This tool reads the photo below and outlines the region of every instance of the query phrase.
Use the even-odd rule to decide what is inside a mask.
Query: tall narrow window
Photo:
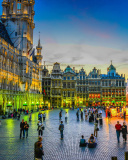
[[[21,0],[18,0],[17,7],[17,13],[20,13],[21,11]]]

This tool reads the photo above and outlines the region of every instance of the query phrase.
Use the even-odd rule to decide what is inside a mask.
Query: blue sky
[[[128,65],[128,28],[128,0],[35,0],[35,25],[36,27],[34,31],[34,43],[36,46],[38,39],[38,32],[41,31],[41,41],[43,48],[42,54],[45,61],[49,64],[53,63],[57,61],[61,63],[67,64],[82,64],[88,72],[91,66],[102,67],[103,72],[106,72],[107,68],[106,67],[110,64],[110,60],[113,60],[114,65],[118,68],[120,74],[123,70],[127,75]],[[87,69],[86,64],[89,64]]]

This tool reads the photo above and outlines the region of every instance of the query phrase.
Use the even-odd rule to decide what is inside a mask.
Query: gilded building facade
[[[37,55],[35,55],[35,50],[33,47],[33,31],[35,27],[34,20],[34,8],[35,0],[3,0],[2,4],[3,12],[1,17],[0,30],[0,64],[0,112],[7,112],[11,110],[21,108],[28,109],[32,109],[36,108],[41,104],[43,100],[42,91],[42,65],[41,67],[42,57],[41,52],[42,48],[40,42],[40,38],[36,48],[37,50]]]
[[[84,71],[83,67],[79,72],[77,72],[69,66],[67,66],[63,72],[60,68],[60,64],[59,63],[55,63],[51,74],[49,74],[49,82],[51,78],[51,83],[50,102],[49,106],[58,108],[63,107],[70,108],[68,107],[91,106],[105,106],[109,105],[120,106],[126,105],[126,91],[125,80],[125,76],[121,75],[120,75],[116,72],[116,68],[114,67],[112,63],[111,64],[108,68],[107,70],[107,74],[101,74],[101,70],[95,68],[95,67],[91,70],[87,76],[85,69]],[[50,91],[50,85],[49,87],[48,85],[49,89]]]
[[[74,70],[73,72],[73,69],[69,66],[67,66],[67,67],[64,71],[62,75],[62,98],[63,96],[62,103],[63,107],[72,107],[76,105],[76,74]]]

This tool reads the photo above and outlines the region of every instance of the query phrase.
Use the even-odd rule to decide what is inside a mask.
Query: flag
[[[32,54],[31,52],[30,57],[35,54],[35,49],[33,49]]]
[[[46,96],[46,90],[45,89],[47,88],[44,88],[44,93]]]
[[[32,49],[32,48],[28,51],[27,55],[29,55],[29,54]]]

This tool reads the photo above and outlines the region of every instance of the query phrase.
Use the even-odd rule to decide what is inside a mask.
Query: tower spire
[[[43,58],[41,54],[42,47],[40,41],[40,31],[39,33],[39,38],[37,48],[36,46],[37,52],[37,56],[36,54],[37,61],[39,64],[40,66],[42,62],[42,58]]]
[[[111,66],[112,64],[112,59],[111,61]]]

